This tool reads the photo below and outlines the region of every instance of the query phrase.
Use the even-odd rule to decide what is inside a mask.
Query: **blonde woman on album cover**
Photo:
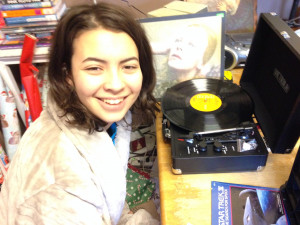
[[[213,30],[206,26],[198,24],[190,24],[179,31],[174,38],[172,38],[169,44],[163,43],[151,43],[152,50],[155,55],[167,55],[167,61],[164,70],[157,71],[157,75],[163,77],[162,73],[165,74],[163,81],[159,82],[158,80],[154,95],[157,96],[161,96],[167,87],[169,87],[177,83],[195,78],[220,78],[220,65],[208,64],[216,49],[217,43],[217,38]]]

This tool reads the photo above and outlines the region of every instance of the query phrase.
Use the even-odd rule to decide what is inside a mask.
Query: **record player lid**
[[[254,113],[261,127],[268,145],[273,153],[283,153],[291,151],[299,138],[300,130],[300,58],[300,39],[290,27],[280,18],[272,13],[262,13],[258,22],[244,70],[241,78],[240,85],[251,97],[254,103]]]

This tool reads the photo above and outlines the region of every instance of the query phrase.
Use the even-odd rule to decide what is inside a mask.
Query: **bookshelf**
[[[43,63],[47,61],[49,51],[50,41],[57,24],[57,22],[67,9],[67,6],[64,0],[51,0],[47,1],[41,0],[30,0],[25,3],[20,0],[13,1],[7,0],[3,0],[0,6],[0,29],[0,62],[1,62],[7,65],[19,64],[20,58],[22,51],[24,37],[26,33],[33,35],[38,39],[35,49],[35,57],[33,63]]]
[[[7,56],[9,57],[4,57],[0,58],[0,62],[4,63],[4,64],[9,66],[10,65],[15,65],[20,63],[20,56]],[[33,63],[44,63],[48,62],[48,56],[46,55],[35,55],[33,61]]]
[[[4,64],[9,66],[10,65],[15,65],[20,63],[20,57],[21,53],[19,56],[12,56],[2,57],[0,58],[0,62],[4,63]],[[48,55],[42,54],[44,55],[35,55],[33,61],[33,63],[44,63],[48,62]]]

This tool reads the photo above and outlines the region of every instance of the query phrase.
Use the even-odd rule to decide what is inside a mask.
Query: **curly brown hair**
[[[76,37],[83,32],[101,27],[108,30],[127,33],[132,38],[136,45],[138,50],[141,69],[143,76],[143,81],[141,91],[138,98],[131,109],[134,115],[139,115],[143,114],[142,118],[147,121],[155,119],[155,112],[158,111],[157,102],[152,93],[156,83],[156,79],[151,48],[145,32],[139,23],[134,19],[130,13],[121,7],[116,5],[102,2],[95,5],[81,5],[70,8],[63,16],[59,22],[54,33],[49,57],[48,73],[50,85],[49,91],[56,103],[66,114],[70,114],[74,118],[68,122],[71,124],[87,128],[90,133],[106,125],[106,123],[93,115],[80,101],[73,87],[68,83],[68,79],[72,80],[71,69],[71,59],[73,55],[73,42]],[[132,124],[137,127],[140,124]],[[139,123],[144,122],[139,120]]]

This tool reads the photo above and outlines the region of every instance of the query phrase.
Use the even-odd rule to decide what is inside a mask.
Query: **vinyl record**
[[[215,79],[193,79],[176,84],[168,89],[164,94],[162,98],[162,110],[167,119],[176,126],[191,131],[197,132],[233,128],[238,127],[243,122],[248,121],[251,117],[253,110],[252,102],[249,96],[237,85],[228,81],[224,81]]]

